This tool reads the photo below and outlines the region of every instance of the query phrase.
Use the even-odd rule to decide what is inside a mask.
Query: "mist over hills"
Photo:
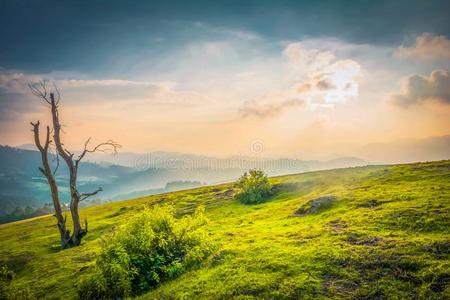
[[[146,154],[139,154],[127,152],[116,155],[102,154],[91,155],[87,161],[81,163],[79,173],[79,183],[80,191],[85,192],[91,191],[101,186],[103,191],[95,200],[107,201],[177,190],[192,187],[225,182],[235,180],[245,171],[251,168],[257,168],[265,170],[271,176],[317,170],[366,165],[366,161],[356,158],[341,158],[328,161],[307,161],[291,159],[275,159],[244,157],[218,158],[188,154],[164,152],[159,151]],[[25,144],[22,149],[6,146],[0,146],[0,214],[9,213],[17,207],[29,206],[35,208],[40,207],[46,203],[50,202],[48,186],[46,180],[38,170],[40,163],[40,154],[29,146]],[[61,161],[56,176],[60,189],[60,195],[63,203],[69,203],[68,175],[64,165]],[[52,160],[52,166],[56,167],[56,161]],[[123,165],[116,163],[120,161]]]
[[[450,135],[417,140],[401,140],[390,143],[375,143],[355,148],[351,156],[344,156],[325,161],[288,158],[274,158],[234,156],[225,158],[182,153],[160,151],[145,153],[122,152],[115,155],[104,153],[92,153],[81,164],[79,174],[79,187],[82,192],[92,191],[101,186],[103,190],[94,201],[110,201],[160,193],[204,185],[208,185],[232,181],[236,179],[245,171],[251,168],[261,169],[273,176],[319,170],[358,166],[370,164],[383,164],[450,159]],[[40,157],[33,145],[22,145],[18,147],[0,146],[0,215],[11,212],[17,207],[40,207],[50,201],[47,182],[37,169],[40,164]],[[56,176],[59,185],[62,202],[67,203],[69,199],[68,176],[62,161]]]
[[[425,161],[433,161],[449,159],[450,157],[450,135],[432,137],[421,139],[414,139],[400,140],[388,143],[372,143],[362,147],[354,154],[367,160],[376,163],[403,163]]]
[[[157,151],[145,153],[125,152],[121,152],[117,154],[99,153],[91,153],[84,161],[104,165],[120,165],[139,169],[158,168],[168,169],[184,167],[185,168],[198,168],[202,167],[215,168],[231,168],[242,165],[245,167],[246,163],[251,162],[251,164],[265,162],[266,166],[268,161],[272,162],[277,161],[314,162],[325,161],[329,164],[334,163],[338,165],[347,161],[351,162],[358,159],[377,164],[411,163],[413,162],[443,160],[450,158],[450,134],[447,135],[427,137],[422,139],[406,139],[383,142],[372,143],[356,146],[345,145],[345,149],[351,150],[336,150],[332,148],[328,149],[328,155],[320,155],[329,159],[311,159],[306,152],[284,158],[270,158],[258,156],[233,156],[222,158],[210,156],[185,153],[162,151]],[[26,150],[36,150],[35,146],[31,144],[26,144],[15,147]],[[336,152],[340,154],[333,154]]]

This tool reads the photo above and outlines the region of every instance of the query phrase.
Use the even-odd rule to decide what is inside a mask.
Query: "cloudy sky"
[[[264,155],[312,158],[352,154],[352,148],[368,144],[450,135],[450,1],[122,1],[44,1],[6,0],[0,2],[0,144],[16,145],[32,143],[29,121],[48,122],[48,108],[30,93],[27,85],[44,78],[53,81],[62,92],[61,117],[64,125],[65,141],[69,148],[79,149],[88,136],[97,141],[111,138],[123,144],[125,150],[140,152],[162,150],[214,155],[251,154],[255,147],[263,145]]]

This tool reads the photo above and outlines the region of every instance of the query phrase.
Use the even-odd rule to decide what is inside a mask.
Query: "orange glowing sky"
[[[292,156],[306,158],[321,158],[339,155],[353,155],[357,147],[372,143],[450,135],[450,41],[445,34],[418,32],[414,35],[398,34],[398,38],[383,42],[362,41],[337,34],[293,35],[283,37],[271,35],[243,26],[220,25],[203,22],[190,22],[191,38],[170,41],[164,54],[152,55],[172,35],[162,33],[149,40],[144,47],[126,51],[112,48],[114,53],[98,72],[85,68],[56,67],[49,69],[38,67],[23,67],[19,56],[17,67],[0,60],[0,92],[1,99],[0,144],[17,145],[32,143],[29,121],[48,122],[48,108],[29,92],[27,85],[44,78],[53,81],[62,92],[61,119],[64,125],[64,139],[67,147],[78,150],[89,136],[98,141],[110,138],[122,143],[124,151],[143,152],[161,150],[224,156],[251,154],[255,142],[263,144],[265,156]]]

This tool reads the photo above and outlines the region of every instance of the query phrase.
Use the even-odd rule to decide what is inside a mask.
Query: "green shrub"
[[[155,287],[162,282],[175,278],[187,269],[196,266],[214,250],[213,244],[202,229],[207,220],[203,214],[203,208],[197,209],[193,216],[189,216],[176,220],[173,207],[162,207],[156,206],[133,218],[127,225],[108,240],[96,261],[95,274],[83,281],[78,290],[81,299],[108,299],[136,295]]]
[[[248,204],[255,204],[263,202],[267,197],[271,195],[272,187],[268,180],[267,176],[262,170],[252,169],[247,173],[246,171],[239,179],[237,185],[239,192],[236,197],[241,203]]]
[[[0,267],[0,299],[4,300],[13,299],[24,299],[22,300],[31,299],[35,299],[32,293],[28,289],[24,288],[19,288],[14,284],[15,273],[7,268],[8,267],[2,266],[4,267]]]

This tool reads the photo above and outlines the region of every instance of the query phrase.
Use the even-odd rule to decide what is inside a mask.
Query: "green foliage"
[[[6,267],[2,267],[0,270],[0,299],[8,299],[9,292],[9,288],[12,281],[14,277],[14,273],[13,272],[8,270]]]
[[[266,174],[262,170],[252,169],[246,172],[240,177],[236,185],[240,190],[236,197],[241,203],[248,204],[257,204],[263,202],[271,194],[272,188],[271,184],[270,184]]]
[[[0,299],[5,300],[12,299],[10,300],[21,299],[25,300],[30,299],[34,299],[34,297],[29,290],[25,288],[21,288],[17,287],[14,281],[15,273],[4,266],[0,268]]]
[[[126,226],[107,241],[96,262],[96,273],[83,282],[79,289],[79,295],[81,299],[114,298],[135,295],[156,287],[162,282],[175,278],[188,269],[199,265],[214,249],[213,244],[202,229],[207,221],[203,214],[204,208],[198,208],[192,216],[186,216],[180,219],[175,218],[175,212],[173,207],[163,207],[155,206],[134,217]]]

